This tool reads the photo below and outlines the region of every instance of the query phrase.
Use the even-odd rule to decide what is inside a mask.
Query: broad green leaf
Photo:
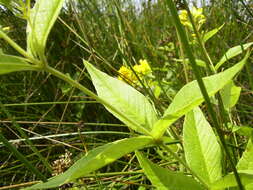
[[[95,87],[99,97],[105,100],[111,104],[114,107],[118,109],[122,114],[139,126],[134,125],[124,118],[120,116],[120,115],[113,111],[108,107],[105,108],[132,129],[141,133],[148,134],[144,131],[151,131],[152,127],[157,120],[156,112],[145,96],[132,87],[127,84],[100,71],[90,64],[84,60],[84,63],[90,75],[91,75],[92,81]]]
[[[205,182],[209,185],[220,178],[221,178],[222,174],[222,167],[221,163],[222,155],[221,149],[214,132],[208,122],[205,118],[201,110],[197,107],[192,110],[192,111],[187,113],[185,119],[183,129],[183,143],[185,154],[186,161],[190,168]]]
[[[211,186],[211,190],[218,190],[230,187],[236,187],[237,185],[237,183],[234,174],[229,174],[225,176],[214,182]],[[241,170],[243,171],[239,171],[239,175],[242,183],[244,186],[251,185],[253,181],[253,171],[245,171]]]
[[[0,75],[2,74],[6,74],[12,72],[21,71],[34,70],[38,70],[38,67],[27,63],[25,60],[25,59],[15,56],[8,55],[2,54],[0,54]]]
[[[249,42],[251,43],[247,43],[243,45],[242,46],[240,45],[230,48],[224,55],[220,60],[215,66],[215,68],[217,71],[220,67],[224,63],[230,59],[242,53],[243,52],[242,47],[243,46],[243,49],[246,50],[253,44],[253,42]]]
[[[205,43],[207,41],[216,34],[219,30],[223,28],[224,24],[219,27],[212,30],[208,32],[204,35],[203,40]]]
[[[181,88],[176,95],[161,119],[155,123],[152,133],[155,138],[160,138],[168,127],[178,119],[185,114],[191,110],[195,107],[201,104],[204,100],[198,84],[196,80],[195,80],[185,85],[182,89]],[[205,77],[203,79],[208,95],[212,96],[221,89],[229,82],[230,82],[235,75],[242,69],[248,58],[250,54],[247,54],[241,61],[232,67],[224,71],[217,74],[211,76]]]
[[[65,172],[48,180],[48,182],[42,183],[37,184],[30,187],[26,188],[27,190],[36,189],[45,189],[57,187],[81,177],[82,177],[100,168],[109,164],[118,159],[124,155],[131,152],[144,147],[153,143],[153,138],[146,136],[138,136],[140,137],[135,137],[116,141],[99,147],[92,150],[85,156],[80,159],[76,162]]]
[[[253,183],[249,183],[251,184],[246,185],[246,190],[253,190]]]
[[[249,137],[251,137],[253,132],[253,128],[248,126],[233,126],[232,131],[232,132],[236,132],[237,134]]]
[[[27,32],[28,34],[27,38],[28,52],[32,53],[35,56],[39,54],[43,54],[46,44],[47,39],[50,31],[58,16],[63,5],[64,0],[37,0],[33,8],[31,9],[28,21],[27,28]]]
[[[240,170],[252,170],[253,172],[253,142],[252,138],[250,138],[247,145],[246,149],[243,154],[237,165],[237,169]]]
[[[227,111],[228,110],[236,105],[236,104],[239,99],[241,91],[241,87],[239,87],[235,85],[234,85],[233,81],[230,81],[221,91],[221,96],[223,101],[224,107]]]
[[[144,157],[140,152],[136,151],[136,154],[139,162],[144,171],[145,174],[151,182],[153,186],[155,186],[157,190],[185,190],[189,189],[194,190],[204,190],[204,188],[196,181],[191,177],[187,176],[182,173],[177,172],[173,172],[167,169],[161,167],[153,163]]]

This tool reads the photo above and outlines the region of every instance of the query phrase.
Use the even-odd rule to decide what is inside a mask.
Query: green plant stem
[[[184,160],[183,160],[175,153],[167,146],[165,144],[161,144],[161,147],[171,154],[178,162],[179,160],[179,164],[180,162],[187,170],[191,172],[191,174],[195,177],[208,189],[209,189],[209,186],[200,178],[198,176],[187,164]]]
[[[39,61],[35,59],[30,55],[22,48],[9,37],[3,32],[0,29],[0,38],[2,38],[7,42],[18,52],[22,55],[27,58],[34,64],[40,65],[40,62]]]
[[[58,134],[44,136],[40,135],[40,136],[38,135],[34,137],[30,137],[29,139],[30,141],[33,140],[47,139],[49,140],[60,137],[74,136],[81,135],[98,135],[102,134],[117,135],[125,135],[130,136],[130,133],[123,132],[111,131],[89,131],[85,132],[76,132],[72,133]],[[19,143],[27,140],[25,139],[14,139],[16,140],[11,140],[8,142],[13,143]],[[170,143],[166,143],[169,144],[175,144],[179,142],[172,142]],[[0,147],[2,144],[3,143],[0,143]]]
[[[116,108],[111,105],[106,101],[103,99],[99,97],[94,93],[76,81],[69,77],[57,70],[51,67],[46,65],[44,68],[44,70],[61,79],[68,83],[74,87],[82,91],[89,96],[93,98],[98,102],[102,104],[106,107],[113,111],[114,112],[118,114],[123,118],[133,125],[134,126],[136,126],[136,128],[140,128],[144,131],[146,135],[151,136],[151,133],[146,129],[141,126],[137,123],[135,121],[131,120],[127,117],[120,111]]]
[[[253,68],[250,66],[250,62],[246,64],[246,71],[247,73],[250,86],[250,90],[253,91],[253,83],[252,70],[251,68]]]
[[[203,42],[200,37],[200,35],[197,29],[195,24],[191,13],[187,5],[186,8],[192,25],[193,27],[194,32],[196,35],[196,37],[200,46],[200,49],[205,58],[206,62],[206,65],[208,69],[209,74],[210,73],[216,73],[216,71],[212,61],[207,51]]]
[[[175,6],[174,2],[171,0],[167,0],[167,3],[169,7],[171,13],[174,20],[174,23],[182,42],[183,46],[188,57],[193,70],[194,75],[195,75],[202,94],[204,98],[207,105],[207,108],[213,122],[214,126],[216,129],[221,142],[227,156],[230,163],[236,179],[238,186],[240,190],[244,190],[244,188],[241,181],[235,166],[235,164],[232,159],[230,155],[230,153],[225,141],[223,134],[222,136],[222,131],[217,119],[216,114],[212,107],[211,102],[204,84],[203,80],[200,75],[199,69],[197,65],[194,57],[192,53],[191,48],[187,40],[187,38],[184,30],[180,22],[176,7]]]
[[[46,177],[37,169],[18,151],[14,146],[10,144],[6,138],[5,138],[1,132],[0,133],[0,139],[7,148],[22,162],[36,175],[44,182],[47,181]]]
[[[196,35],[198,42],[200,46],[200,49],[205,58],[205,59],[207,63],[206,65],[208,69],[209,74],[216,74],[217,72],[209,55],[207,51],[204,43],[200,36],[199,31],[198,31],[192,15],[190,10],[188,6],[186,6],[186,9],[190,19],[190,21],[193,27],[194,32]],[[225,125],[227,121],[226,117],[226,112],[224,106],[224,104],[221,97],[220,93],[218,91],[217,96],[218,102],[220,115],[226,120]],[[184,0],[185,5],[187,3],[186,0]],[[222,121],[221,123],[223,123]]]
[[[186,9],[188,13],[190,20],[191,23],[193,27],[194,32],[196,35],[200,48],[201,51],[204,56],[207,63],[206,65],[208,69],[209,74],[216,74],[217,72],[209,55],[207,51],[204,43],[200,36],[199,31],[198,31],[196,26],[192,15],[190,10],[188,6],[186,6]],[[219,119],[220,125],[221,127],[223,123],[224,124],[226,129],[228,128],[227,125],[228,121],[229,122],[227,118],[227,114],[230,115],[225,109],[224,105],[220,92],[218,92],[216,96],[216,97],[218,100],[218,111],[220,116]],[[236,155],[235,155],[233,150],[232,149],[233,157],[230,158],[232,158],[234,163],[236,163]],[[187,3],[186,0],[183,0],[185,4]],[[241,44],[242,48],[243,50],[243,46]],[[235,142],[235,139],[234,140]]]
[[[188,6],[186,6],[186,9],[190,19],[190,21],[193,27],[194,32],[196,35],[198,42],[200,46],[200,49],[206,61],[206,64],[208,71],[209,74],[216,74],[217,72],[209,55],[207,51],[204,43],[200,36],[199,31],[198,31],[192,15],[190,10]],[[231,115],[225,110],[224,104],[220,93],[219,91],[216,96],[218,100],[218,109],[220,117],[219,116],[219,119],[221,127],[224,122],[225,127],[227,128],[228,119],[227,118],[227,114]],[[234,164],[235,162],[235,158],[237,157],[233,154]],[[186,0],[184,0],[185,5],[187,3]],[[243,49],[243,46],[242,47]]]
[[[177,32],[178,39],[180,43],[179,50],[180,48],[180,53],[182,57],[183,63],[183,69],[185,77],[186,84],[187,82],[188,84],[189,80],[187,72],[188,71],[187,64],[185,60],[185,56],[183,51],[182,46],[181,40]]]
[[[83,100],[85,101],[73,101],[65,102],[67,101],[53,102],[40,102],[24,103],[19,103],[7,104],[3,104],[4,107],[19,106],[27,106],[42,105],[47,105],[62,104],[76,104],[91,103],[99,103],[96,101],[89,101]]]

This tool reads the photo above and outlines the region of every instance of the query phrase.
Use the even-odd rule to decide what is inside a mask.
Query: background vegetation
[[[82,59],[88,60],[98,68],[112,76],[118,77],[118,71],[122,65],[132,67],[142,59],[146,59],[152,69],[151,81],[156,81],[158,86],[155,90],[150,84],[141,84],[136,88],[152,100],[159,111],[163,113],[179,89],[188,82],[194,79],[190,66],[185,70],[185,64],[177,60],[182,56],[179,41],[165,2],[161,0],[136,2],[120,0],[102,0],[78,1],[67,1],[50,35],[47,44],[48,61],[50,65],[68,74],[90,89],[94,89],[88,74],[83,68]],[[93,148],[115,140],[130,136],[132,132],[91,98],[63,82],[43,72],[21,72],[0,76],[0,119],[1,133],[35,166],[48,178],[66,169],[80,156]],[[253,41],[252,31],[253,15],[253,5],[250,1],[212,0],[208,2],[202,1],[203,11],[207,21],[202,27],[203,31],[219,27],[224,24],[224,26],[206,45],[207,50],[214,63],[218,62],[220,58],[231,47]],[[138,165],[134,154],[129,154],[114,163],[79,181],[80,186],[85,186],[89,189],[135,189],[143,187],[149,188],[150,184],[143,174]],[[253,77],[252,57],[250,57],[247,65],[236,80],[236,84],[242,88],[241,96],[237,105],[231,112],[230,125],[253,127]],[[4,146],[0,144],[1,169],[0,178],[0,189],[9,188],[16,184],[21,184],[36,182],[37,178]],[[19,45],[26,50],[26,24],[20,1],[14,1],[9,7],[0,6],[0,24]],[[28,144],[24,143],[22,131],[29,136],[33,144],[45,158],[45,162],[41,161]],[[158,156],[151,157],[153,161],[176,170],[178,165],[171,159],[161,162],[162,153]],[[0,39],[1,51],[14,55],[17,54],[6,42]],[[246,137],[242,135],[238,137],[238,155],[245,149]],[[182,126],[182,121],[177,121],[177,133],[181,134]],[[176,1],[178,10],[184,9],[184,4],[180,0]],[[200,59],[205,59],[196,47],[196,56]],[[225,64],[222,69],[230,67],[234,62]],[[237,56],[233,61],[240,61],[243,56]],[[236,135],[228,131],[223,131],[231,135]],[[206,74],[205,68],[201,71]]]

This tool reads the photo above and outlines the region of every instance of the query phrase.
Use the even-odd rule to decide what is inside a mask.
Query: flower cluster
[[[58,159],[53,162],[52,167],[53,171],[52,176],[54,176],[58,175],[62,173],[72,165],[72,158],[71,160],[72,153],[67,150],[66,150],[65,154],[61,155]]]
[[[140,79],[141,79],[145,76],[151,73],[152,71],[147,61],[148,60],[141,60],[143,59],[139,60],[139,64],[133,65],[135,66],[133,68],[134,72],[129,68],[125,66],[123,66],[118,70],[119,74],[118,79],[120,80],[124,80],[132,84],[138,84],[138,78],[136,76],[137,74]]]
[[[194,23],[196,24],[198,31],[202,25],[203,24],[206,22],[206,18],[203,14],[203,10],[204,9],[200,8],[193,7],[191,11],[191,13],[193,17]],[[189,16],[187,11],[186,10],[182,10],[179,15],[180,20],[183,25],[190,28],[191,29],[192,29],[192,25],[189,19]]]

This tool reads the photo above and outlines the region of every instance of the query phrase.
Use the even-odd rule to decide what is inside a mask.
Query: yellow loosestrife
[[[203,14],[203,10],[204,9],[200,8],[193,7],[191,11],[191,13],[193,17],[194,22],[197,26],[199,30],[200,26],[206,22],[206,18]],[[189,19],[188,14],[186,10],[181,10],[179,16],[181,23],[185,26],[192,28],[192,25]]]
[[[140,79],[141,79],[145,76],[151,73],[152,71],[147,61],[147,60],[143,59],[145,60],[140,59],[142,60],[139,60],[139,64],[134,65],[133,68],[133,69]],[[119,80],[127,80],[125,81],[129,82],[133,84],[136,84],[138,81],[137,77],[135,75],[132,70],[124,66],[121,66],[121,67],[118,72],[119,72],[120,75],[118,77]]]
[[[136,77],[132,71],[128,68],[124,66],[121,66],[121,67],[118,72],[119,72],[120,75],[118,77],[119,80],[127,80],[128,82],[132,82],[136,81],[137,78]]]

